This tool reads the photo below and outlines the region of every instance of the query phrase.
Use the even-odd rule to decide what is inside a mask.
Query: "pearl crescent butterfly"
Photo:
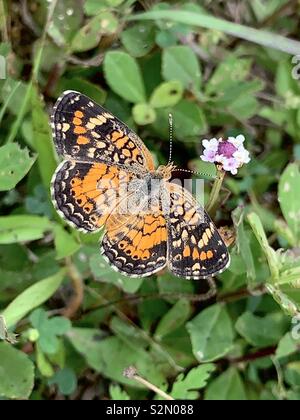
[[[64,159],[58,167],[52,179],[51,189],[53,202],[59,214],[74,227],[84,232],[94,232],[104,228],[104,235],[101,242],[101,252],[112,267],[123,274],[133,277],[144,277],[149,276],[167,267],[174,275],[189,279],[200,279],[220,273],[228,267],[230,259],[227,248],[217,229],[206,212],[188,191],[181,186],[170,181],[174,165],[155,167],[151,154],[139,137],[122,122],[108,111],[87,97],[77,92],[69,91],[63,93],[55,105],[51,119],[54,140],[57,152]]]

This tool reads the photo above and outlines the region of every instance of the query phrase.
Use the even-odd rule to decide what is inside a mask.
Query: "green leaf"
[[[153,92],[150,99],[150,103],[154,108],[167,107],[176,105],[182,98],[183,92],[183,88],[181,82],[174,80],[175,81],[166,82],[159,85]]]
[[[112,34],[116,32],[118,27],[118,21],[116,17],[111,12],[107,11],[103,11],[98,15],[94,17],[84,26],[78,31],[72,41],[71,48],[72,52],[82,52],[90,50],[98,46],[99,43],[103,34]]]
[[[157,118],[154,124],[155,129],[159,134],[163,133],[166,138],[168,138],[169,126],[169,114],[172,113],[174,126],[174,136],[181,141],[189,141],[194,138],[198,143],[199,141],[198,137],[206,132],[207,130],[206,118],[201,108],[197,105],[187,100],[183,99],[173,108],[165,108],[157,109]]]
[[[250,245],[249,239],[249,235],[245,232],[244,225],[244,212],[242,207],[237,207],[232,213],[232,218],[235,228],[237,234],[236,241],[238,253],[244,262],[247,268],[247,277],[253,286],[256,282],[256,274],[254,261]]]
[[[6,343],[0,343],[0,396],[12,399],[28,399],[31,393],[34,385],[34,365],[26,354],[14,348],[10,345]]]
[[[296,162],[288,165],[281,176],[279,183],[279,189],[278,193],[280,206],[284,216],[291,230],[294,234],[300,245],[300,199],[299,201],[300,193],[300,175],[299,166]]]
[[[59,349],[59,341],[57,336],[61,336],[71,329],[72,324],[69,320],[63,317],[54,317],[49,319],[46,311],[41,308],[37,308],[30,316],[30,321],[35,329],[39,332],[38,343],[43,353],[50,354],[56,354]]]
[[[8,306],[3,312],[2,315],[6,318],[7,327],[10,328],[22,319],[31,311],[49,299],[53,295],[60,285],[63,279],[65,274],[65,270],[63,269],[56,274],[38,282],[32,286],[27,289],[22,293],[12,302]]]
[[[194,400],[199,398],[199,393],[198,391],[206,386],[207,382],[211,375],[215,370],[215,366],[212,364],[205,364],[200,366],[196,367],[189,371],[185,377],[183,373],[181,373],[178,375],[174,384],[170,395],[177,400]]]
[[[112,400],[120,400],[124,401],[126,400],[130,400],[130,398],[128,394],[118,385],[116,385],[110,384],[109,391],[111,399]]]
[[[156,114],[155,111],[150,105],[146,104],[136,104],[133,108],[132,112],[135,123],[139,125],[146,125],[154,122],[156,118]]]
[[[225,308],[222,304],[216,304],[204,310],[189,322],[187,324],[187,328],[191,338],[193,351],[196,358],[201,362],[209,362],[220,358],[228,353],[233,346],[234,333],[231,320]]]
[[[68,368],[63,368],[65,369],[60,370],[48,381],[49,385],[57,384],[60,393],[67,396],[72,394],[76,389],[77,385],[77,378],[75,373],[72,369]]]
[[[292,362],[288,363],[285,373],[285,379],[288,384],[299,389],[300,387],[300,362],[298,361],[294,361],[296,362]]]
[[[229,55],[228,57],[221,61],[212,75],[208,81],[205,85],[205,93],[208,95],[212,95],[223,96],[226,90],[230,91],[231,87],[238,84],[246,79],[250,71],[252,60],[245,58],[244,59],[233,55]]]
[[[189,317],[191,313],[191,305],[187,299],[179,299],[176,303],[162,318],[159,323],[156,329],[155,333],[155,337],[159,340],[164,336],[168,334],[174,330],[178,328],[186,322]]]
[[[186,46],[172,46],[164,50],[163,55],[163,60],[162,69],[163,77],[167,80],[177,80],[181,82],[184,87],[190,90],[197,90],[200,88],[201,80],[201,72],[199,64],[197,57],[190,47]]]
[[[267,31],[254,29],[249,27],[204,14],[180,10],[159,10],[157,11],[151,11],[135,15],[128,17],[128,20],[164,20],[182,23],[193,26],[216,30],[267,47],[279,50],[292,55],[296,55],[299,54],[300,48],[300,42]]]
[[[109,7],[115,8],[122,4],[125,0],[86,0],[84,3],[84,9],[86,14],[89,15],[96,15],[102,11],[107,9]]]
[[[38,154],[37,162],[43,183],[47,191],[49,191],[50,183],[52,177],[57,165],[55,155],[48,115],[44,109],[44,104],[39,94],[36,89],[32,89],[31,101],[32,111],[32,125],[33,145],[35,150]]]
[[[140,69],[135,59],[125,52],[117,51],[110,51],[105,55],[104,64],[104,72],[106,80],[111,89],[117,94],[130,102],[137,103],[142,103],[146,102],[145,89]]]
[[[251,226],[254,233],[262,249],[266,256],[273,279],[277,280],[279,276],[280,263],[277,255],[275,251],[269,245],[262,223],[259,217],[256,213],[252,212],[247,215],[248,222]]]
[[[53,230],[55,237],[55,246],[57,254],[56,258],[58,259],[62,259],[66,257],[70,256],[77,252],[80,248],[80,244],[76,241],[72,234],[68,233],[63,227],[59,225],[55,225]]]
[[[139,23],[127,29],[121,33],[121,39],[124,46],[131,56],[136,57],[140,57],[144,56],[150,52],[154,46],[155,42],[155,26],[150,22],[145,22],[143,23]]]
[[[123,376],[123,372],[126,367],[134,365],[140,374],[151,382],[160,387],[163,385],[164,381],[160,368],[155,364],[151,355],[142,348],[137,348],[133,346],[129,346],[117,337],[113,337],[103,338],[101,333],[97,330],[80,328],[73,328],[68,334],[69,339],[77,351],[81,353],[90,367],[100,373],[114,381],[130,385],[137,388],[144,388],[141,385]]]
[[[280,339],[276,352],[276,356],[278,359],[289,356],[290,355],[296,353],[298,348],[297,343],[298,345],[297,340],[296,340],[292,337],[291,333],[287,333]]]
[[[125,276],[118,272],[115,272],[108,264],[101,255],[95,252],[90,259],[90,268],[97,281],[113,284],[128,293],[135,293],[140,287],[143,281],[143,278],[132,278]]]
[[[25,215],[14,215],[10,216],[4,216],[0,217],[0,244],[8,244],[22,242],[27,241],[31,241],[43,238],[45,233],[46,232],[52,230],[52,224],[48,219],[44,217]]]
[[[9,190],[15,187],[24,177],[28,172],[35,161],[35,157],[30,157],[29,153],[27,149],[21,149],[17,143],[11,143],[0,147],[0,191],[4,191]]]
[[[207,400],[247,400],[247,398],[244,385],[238,372],[235,368],[229,368],[229,369],[212,382],[208,387],[206,391],[205,398]]]
[[[235,326],[240,335],[244,337],[248,343],[254,346],[259,347],[266,347],[271,346],[277,343],[284,333],[285,326],[282,322],[282,313],[278,316],[274,316],[272,313],[262,318],[254,315],[250,312],[247,311],[240,316],[237,321]]]
[[[44,377],[49,378],[53,376],[55,372],[54,369],[39,345],[37,345],[36,348],[36,360],[37,366],[40,372]]]

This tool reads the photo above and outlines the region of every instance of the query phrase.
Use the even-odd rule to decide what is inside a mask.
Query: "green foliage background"
[[[4,399],[154,399],[161,398],[137,382],[123,376],[123,370],[133,364],[140,375],[176,399],[300,399],[300,320],[299,315],[300,237],[300,69],[296,55],[300,53],[299,33],[300,13],[298,2],[281,0],[168,2],[124,0],[69,0],[63,1],[29,0],[20,7],[19,1],[0,1],[1,55],[7,60],[6,78],[0,81],[0,314],[0,396]],[[214,175],[215,167],[200,161],[201,138],[244,134],[253,160],[235,176],[226,176],[215,219],[217,224],[233,227],[237,239],[230,249],[232,260],[230,268],[217,279],[217,296],[202,302],[206,282],[189,282],[165,272],[143,280],[123,277],[110,269],[98,253],[99,235],[83,235],[67,226],[54,211],[49,195],[49,182],[58,163],[49,128],[49,113],[57,97],[66,89],[78,90],[102,104],[140,134],[158,162],[164,164],[168,157],[168,113],[172,112],[175,124],[174,160],[176,164]],[[211,188],[211,179],[207,176],[207,193]]]

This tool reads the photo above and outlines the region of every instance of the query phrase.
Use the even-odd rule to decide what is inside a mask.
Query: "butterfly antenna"
[[[169,157],[168,164],[171,164],[172,160],[173,144],[173,116],[170,112],[169,114]],[[216,177],[210,174],[205,173],[201,172],[193,171],[194,170],[180,169],[174,168],[173,172],[184,172],[194,174],[194,175],[205,176],[209,178],[215,179]]]
[[[193,170],[189,170],[185,169],[176,168],[172,171],[175,172],[181,172],[188,173],[196,175],[203,176],[213,179],[216,179],[216,175],[215,177],[214,175],[202,172],[198,172]]]
[[[173,143],[173,117],[171,113],[169,113],[169,159],[168,163],[169,165],[172,161]]]

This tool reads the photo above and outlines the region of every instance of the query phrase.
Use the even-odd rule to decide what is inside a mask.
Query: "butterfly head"
[[[176,166],[172,162],[167,165],[163,165],[159,166],[156,172],[157,175],[163,179],[168,180],[171,178],[172,174],[172,173],[176,168]]]

